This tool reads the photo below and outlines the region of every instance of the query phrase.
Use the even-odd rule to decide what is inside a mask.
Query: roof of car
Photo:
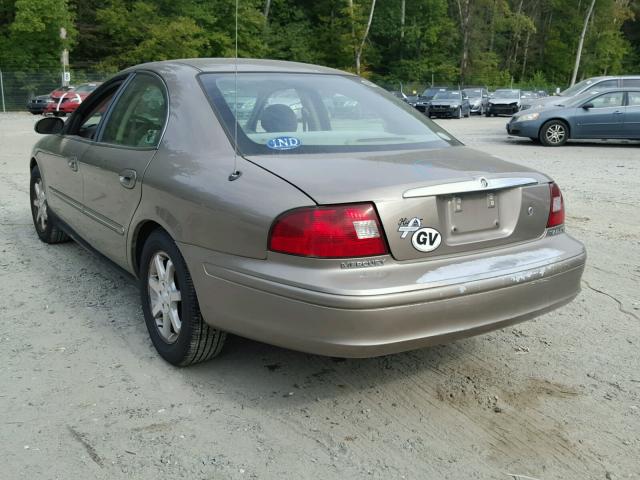
[[[237,68],[239,72],[284,72],[353,75],[347,72],[327,67],[304,63],[274,60],[253,59],[239,58],[237,61]],[[160,70],[168,66],[172,66],[176,67],[183,66],[191,67],[202,72],[229,72],[235,70],[236,60],[233,58],[194,58],[190,59],[180,59],[146,63],[126,70],[142,68],[156,69]]]

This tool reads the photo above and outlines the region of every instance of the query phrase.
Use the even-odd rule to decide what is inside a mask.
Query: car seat
[[[282,104],[274,104],[266,107],[261,114],[260,121],[262,128],[267,132],[293,132],[297,131],[298,125],[298,121],[295,113],[289,106]]]

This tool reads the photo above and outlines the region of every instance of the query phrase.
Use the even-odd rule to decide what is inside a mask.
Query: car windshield
[[[407,149],[440,148],[458,144],[448,134],[407,104],[366,80],[351,76],[283,73],[239,73],[236,79],[233,73],[205,73],[200,75],[202,85],[229,137],[233,139],[237,121],[238,147],[242,154],[321,153],[363,151],[385,151]]]
[[[459,91],[444,91],[446,92],[441,92],[437,93],[434,97],[434,100],[459,100],[461,99],[461,95]]]
[[[568,88],[560,93],[561,96],[573,96],[579,93],[579,92],[593,84],[596,81],[593,79],[586,79]]]
[[[431,99],[435,96],[434,95],[438,93],[447,90],[444,88],[428,88],[423,92],[422,96]]]
[[[520,91],[518,90],[497,90],[494,94],[494,98],[518,98],[520,95]]]
[[[465,89],[464,91],[470,99],[471,98],[478,98],[482,96],[482,90],[480,89]]]

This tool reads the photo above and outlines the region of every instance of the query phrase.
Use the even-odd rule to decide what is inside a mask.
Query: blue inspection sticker
[[[289,150],[297,148],[303,144],[297,137],[282,136],[271,139],[267,141],[266,146],[271,149],[278,150]]]

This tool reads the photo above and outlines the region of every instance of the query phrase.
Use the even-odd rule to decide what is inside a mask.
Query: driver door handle
[[[131,189],[135,186],[137,178],[137,172],[132,169],[123,169],[119,174],[119,180],[122,186],[126,188]]]

